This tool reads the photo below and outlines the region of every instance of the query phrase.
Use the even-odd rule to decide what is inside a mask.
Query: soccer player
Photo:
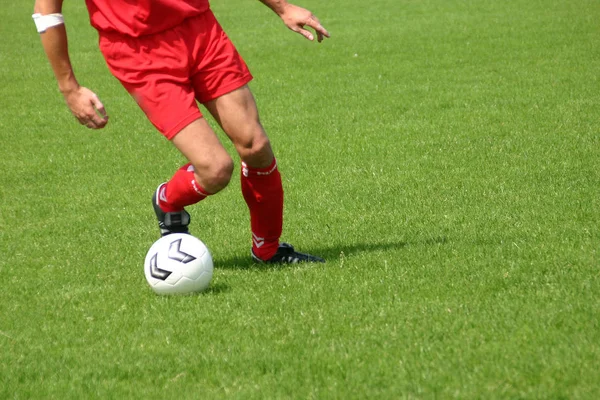
[[[221,191],[229,182],[233,172],[233,161],[200,112],[197,102],[201,103],[214,117],[235,147],[241,159],[241,181],[242,193],[250,212],[252,239],[251,257],[257,262],[277,263],[324,262],[322,258],[298,252],[289,244],[280,242],[283,216],[283,190],[276,160],[267,135],[260,122],[255,101],[247,84],[253,78],[243,60],[224,32],[210,9],[209,0],[86,0],[92,26],[98,31],[100,49],[110,70],[137,102],[150,121],[190,162],[176,171],[170,180],[159,185],[152,200],[162,236],[179,231],[187,234],[190,216],[184,208]],[[62,7],[63,0],[36,0],[33,17],[45,52],[69,109],[81,124],[93,129],[103,128],[109,120],[105,107],[94,92],[79,84],[74,74],[69,57]],[[288,28],[310,40],[321,41],[330,34],[310,11],[282,0],[260,0],[279,16]]]

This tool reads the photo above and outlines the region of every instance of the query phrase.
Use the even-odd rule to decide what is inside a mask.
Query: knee
[[[259,123],[256,127],[250,128],[249,132],[242,136],[245,138],[235,145],[242,160],[251,164],[261,163],[261,160],[272,158],[273,155],[270,142],[266,134]]]
[[[211,194],[217,193],[226,187],[230,181],[234,170],[234,165],[231,158],[225,158],[225,159],[213,162],[208,167],[200,168],[195,168],[198,181]]]

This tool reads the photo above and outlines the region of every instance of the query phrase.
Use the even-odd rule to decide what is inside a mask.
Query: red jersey
[[[137,37],[161,32],[178,25],[188,18],[196,16],[201,14],[209,9],[209,0],[139,0],[135,1],[127,0],[85,0],[90,16],[91,25],[100,32],[113,32],[133,37]]]

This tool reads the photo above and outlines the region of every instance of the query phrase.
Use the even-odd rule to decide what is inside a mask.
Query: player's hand
[[[95,93],[85,87],[79,86],[79,88],[63,93],[66,102],[73,115],[77,118],[80,123],[92,129],[102,129],[108,122],[108,116],[103,105]]]
[[[314,41],[314,36],[306,27],[314,29],[317,35],[318,42],[322,42],[325,37],[329,38],[330,36],[329,32],[321,25],[319,19],[310,12],[310,11],[298,6],[291,4],[287,4],[280,16],[287,27],[293,31],[299,33],[309,40]]]

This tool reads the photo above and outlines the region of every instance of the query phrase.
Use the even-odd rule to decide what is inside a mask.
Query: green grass
[[[384,0],[369,4],[355,0],[300,3],[316,12],[333,37],[319,46],[287,31],[272,13],[256,1],[214,1],[212,7],[254,73],[252,87],[279,160],[286,192],[284,240],[329,259],[325,265],[266,268],[251,264],[248,216],[236,179],[220,194],[192,208],[193,230],[213,251],[216,268],[211,288],[203,294],[183,297],[156,297],[143,279],[143,257],[158,233],[148,200],[157,184],[168,178],[184,160],[154,129],[105,67],[81,2],[64,2],[72,56],[80,82],[98,92],[112,118],[108,127],[100,132],[85,130],[72,118],[58,93],[30,17],[32,4],[3,4],[0,49],[0,252],[0,398],[243,398],[460,398],[540,398],[597,399],[600,395],[600,258],[600,84],[600,48],[599,9],[596,1]]]

